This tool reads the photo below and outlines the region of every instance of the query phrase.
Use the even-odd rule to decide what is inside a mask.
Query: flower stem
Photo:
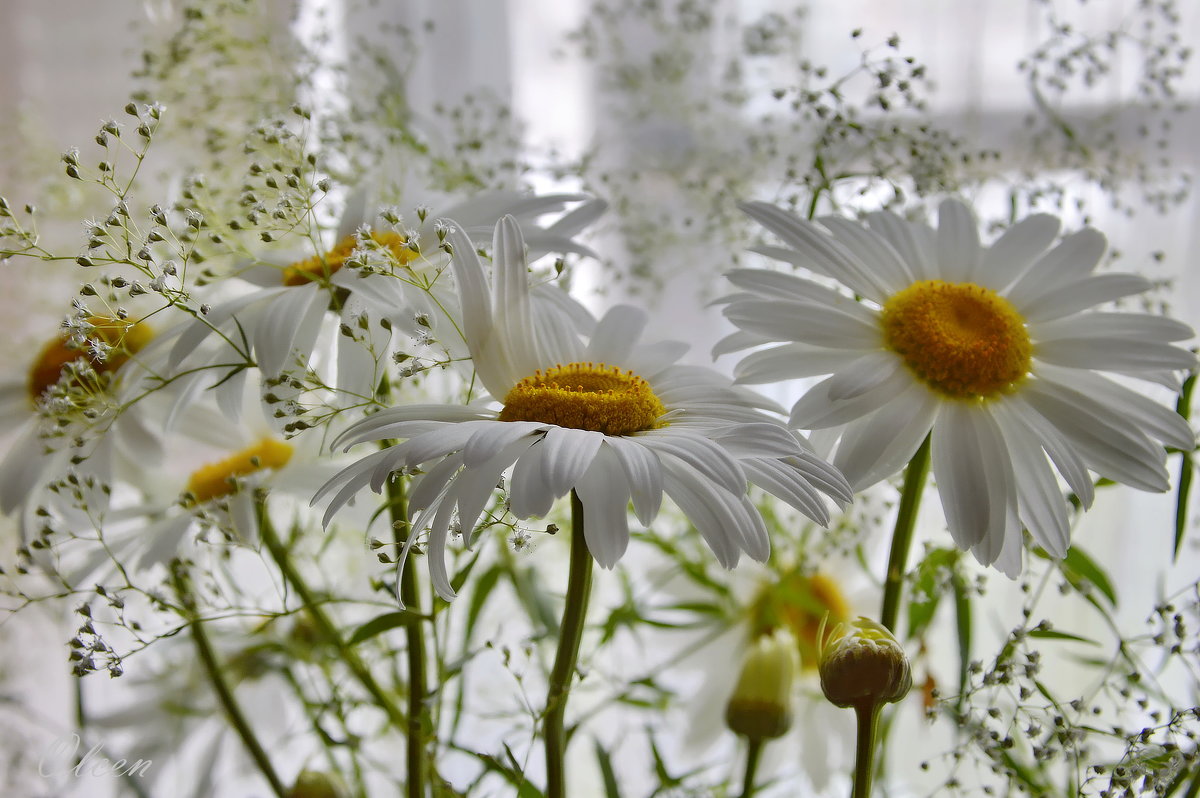
[[[405,624],[407,662],[409,682],[407,707],[408,717],[406,738],[407,798],[425,798],[425,726],[427,693],[426,650],[423,623]],[[403,478],[396,477],[388,482],[388,490],[391,515],[396,543],[401,547],[410,531]],[[401,599],[406,609],[420,615],[421,610],[414,559],[411,555],[405,558],[401,571],[399,588]]]
[[[347,644],[329,617],[321,607],[310,588],[293,564],[286,548],[280,540],[264,508],[260,515],[260,532],[261,538],[279,567],[284,578],[296,592],[324,639],[337,649],[339,657],[385,713],[395,728],[406,728],[407,720],[390,696],[382,688],[351,646]]]
[[[873,701],[855,706],[858,725],[854,781],[851,798],[869,798],[871,786],[878,720],[881,704]]]
[[[275,771],[264,749],[253,731],[240,707],[215,655],[203,624],[197,613],[195,599],[188,585],[188,579],[183,565],[177,562],[173,569],[173,584],[185,611],[200,660],[227,718],[258,768],[269,783],[277,798],[286,798],[287,789]]]
[[[895,634],[907,558],[924,487],[930,464],[931,438],[928,434],[907,466],[891,547],[885,580],[884,595],[881,613],[881,624]]]
[[[741,798],[752,798],[755,791],[755,779],[764,743],[762,738],[748,738],[748,748]]]
[[[564,763],[566,744],[564,722],[571,681],[575,672],[591,586],[592,558],[585,542],[582,504],[576,493],[571,491],[572,533],[566,603],[561,625],[557,652],[550,679],[544,723],[544,736],[547,778],[546,798],[562,798],[566,795]]]

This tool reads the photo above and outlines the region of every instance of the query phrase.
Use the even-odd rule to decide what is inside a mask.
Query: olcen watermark
[[[83,742],[78,734],[74,733],[55,739],[43,754],[38,763],[38,774],[45,778],[72,775],[76,778],[87,777],[144,777],[152,765],[152,759],[139,759],[132,762],[125,759],[111,760],[103,755],[103,744],[98,742],[80,756],[79,751]]]

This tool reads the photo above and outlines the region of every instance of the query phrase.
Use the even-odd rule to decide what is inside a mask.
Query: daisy
[[[491,395],[469,405],[411,405],[384,410],[351,427],[339,440],[345,447],[371,440],[408,439],[403,443],[367,456],[332,479],[313,499],[314,504],[332,493],[325,523],[367,483],[378,492],[393,472],[422,468],[409,493],[414,532],[429,528],[431,578],[440,596],[453,598],[444,558],[448,529],[456,509],[461,530],[473,529],[503,472],[513,468],[508,484],[510,510],[518,519],[546,515],[555,500],[574,490],[582,503],[585,541],[593,558],[604,567],[613,567],[628,545],[627,504],[643,526],[654,521],[665,493],[684,511],[724,567],[733,567],[743,551],[760,562],[768,558],[770,544],[762,518],[746,496],[751,481],[823,524],[829,519],[822,492],[839,502],[850,501],[849,489],[841,475],[816,456],[804,441],[759,409],[770,404],[707,368],[674,365],[687,347],[678,343],[638,344],[648,315],[627,305],[613,308],[599,321],[586,344],[564,314],[531,309],[523,236],[515,220],[507,216],[495,226],[493,275],[490,287],[470,239],[454,224],[450,236],[453,270],[461,297],[462,327],[478,381]]]
[[[937,229],[884,212],[868,214],[868,227],[834,216],[809,223],[764,202],[744,203],[743,210],[790,246],[756,250],[842,284],[843,292],[797,276],[764,270],[734,270],[726,276],[743,292],[726,299],[725,314],[740,330],[717,347],[725,352],[765,343],[786,342],[748,355],[735,368],[740,383],[761,383],[831,374],[795,403],[789,420],[797,429],[824,430],[836,445],[833,461],[857,491],[896,473],[930,437],[933,470],[949,529],[957,545],[1013,577],[1021,571],[1021,527],[1053,556],[1064,557],[1070,542],[1067,503],[1058,486],[1055,468],[1086,508],[1093,500],[1093,482],[1087,470],[1146,491],[1168,490],[1164,445],[1192,450],[1194,434],[1180,416],[1100,372],[1162,382],[1164,373],[1195,366],[1194,355],[1168,343],[1193,337],[1187,325],[1155,315],[1094,310],[1095,306],[1148,290],[1151,283],[1136,274],[1093,273],[1107,246],[1104,236],[1090,227],[1066,236],[1055,246],[1061,223],[1049,215],[1035,215],[1014,225],[987,248],[981,245],[973,212],[956,200],[941,204]]]
[[[386,350],[393,329],[429,343],[447,330],[450,293],[439,279],[448,262],[439,248],[440,234],[431,216],[421,210],[418,228],[404,231],[370,226],[360,193],[351,199],[330,250],[295,260],[285,265],[265,263],[239,271],[234,293],[215,296],[207,313],[179,329],[167,363],[174,370],[252,359],[268,378],[311,361],[324,330],[333,339],[336,350],[334,373],[326,375],[337,389],[358,396],[368,395],[380,379],[379,353]],[[534,240],[538,256],[552,252],[592,253],[572,238],[602,213],[606,204],[581,194],[526,196],[511,192],[492,192],[453,207],[450,212],[460,212],[470,236],[491,228],[504,213],[516,214],[536,230]],[[245,372],[217,369],[229,392],[237,394]],[[579,205],[545,228],[533,224],[544,215],[560,212],[573,202]],[[401,220],[392,211],[380,212],[395,228]],[[367,317],[387,322],[385,327],[361,323]],[[221,337],[220,346],[201,348],[205,342]],[[446,351],[449,360],[462,353]]]
[[[24,538],[36,527],[38,508],[47,503],[60,504],[46,489],[49,483],[74,475],[78,502],[106,502],[107,493],[101,487],[109,483],[123,464],[154,462],[161,447],[144,414],[122,412],[120,408],[147,388],[148,373],[142,361],[142,352],[156,333],[145,323],[80,313],[67,320],[62,331],[45,343],[29,363],[26,372],[0,379],[0,430],[15,433],[0,464],[0,513],[15,515]]]

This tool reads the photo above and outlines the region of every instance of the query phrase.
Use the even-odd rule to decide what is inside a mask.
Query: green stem
[[[760,738],[748,738],[748,748],[741,798],[752,798],[755,791],[754,782],[764,744],[764,740]]]
[[[855,707],[858,724],[854,782],[852,792],[852,798],[869,798],[871,787],[878,720],[880,712],[880,703],[873,702]]]
[[[275,771],[264,749],[254,733],[239,705],[216,657],[202,622],[197,613],[195,599],[188,586],[188,578],[182,564],[176,564],[173,574],[173,583],[188,618],[193,639],[202,664],[227,718],[258,768],[269,783],[273,792],[280,798],[286,798],[288,790]]]
[[[564,763],[566,744],[564,722],[571,681],[575,672],[591,586],[592,558],[585,543],[582,505],[576,493],[571,491],[572,533],[566,603],[560,629],[558,647],[550,679],[544,723],[544,736],[547,777],[547,798],[564,798],[566,794]]]
[[[883,602],[880,623],[895,634],[907,558],[911,543],[923,491],[930,464],[931,437],[927,436],[907,466],[891,547],[885,580]]]
[[[278,537],[265,510],[260,515],[260,536],[279,568],[284,578],[296,592],[325,640],[335,646],[341,660],[387,715],[392,724],[397,728],[406,728],[407,720],[404,714],[378,683],[352,647],[347,644],[329,617],[322,609],[312,591],[291,561],[287,550]]]
[[[409,682],[407,707],[408,719],[406,740],[407,798],[425,798],[425,727],[427,694],[426,651],[423,623],[405,624],[407,662]],[[401,548],[410,532],[403,478],[397,477],[389,481],[388,488],[395,541]],[[414,558],[410,552],[401,569],[399,590],[401,599],[406,609],[420,615],[421,609]]]

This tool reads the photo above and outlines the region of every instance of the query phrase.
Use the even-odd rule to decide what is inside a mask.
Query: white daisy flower
[[[726,276],[743,292],[728,298],[724,313],[740,330],[717,346],[718,353],[771,342],[787,342],[746,356],[735,369],[739,381],[752,384],[829,374],[793,406],[790,422],[799,429],[826,430],[836,445],[833,460],[857,491],[899,471],[931,435],[932,465],[950,532],[959,546],[1013,577],[1021,570],[1021,527],[1052,555],[1064,556],[1069,544],[1068,511],[1051,463],[1086,508],[1093,500],[1093,483],[1087,469],[1142,490],[1167,491],[1164,445],[1190,450],[1195,445],[1192,430],[1177,414],[1099,372],[1108,372],[1161,382],[1164,372],[1194,367],[1194,355],[1168,343],[1193,337],[1190,327],[1153,314],[1094,311],[1097,305],[1148,290],[1151,283],[1136,274],[1093,273],[1107,246],[1104,236],[1090,227],[1065,237],[1053,248],[1061,223],[1049,215],[1034,215],[1016,224],[988,247],[981,246],[973,213],[959,201],[941,204],[937,229],[884,212],[868,214],[869,228],[838,216],[807,222],[767,203],[746,203],[741,208],[791,247],[760,247],[756,251],[841,283],[845,293],[797,276],[764,270],[735,270]]]
[[[168,359],[169,369],[228,363],[233,347],[235,359],[252,358],[265,375],[273,377],[299,363],[310,364],[323,330],[335,335],[335,373],[328,376],[336,388],[359,396],[368,394],[380,378],[378,353],[387,349],[392,328],[422,341],[445,331],[451,293],[439,280],[448,260],[439,248],[442,234],[431,216],[425,214],[416,230],[373,229],[363,211],[363,193],[351,199],[330,251],[296,260],[285,266],[265,263],[238,272],[239,283],[250,285],[251,291],[214,300],[207,313],[179,329]],[[492,192],[450,208],[450,213],[461,213],[468,233],[489,232],[499,217],[507,213],[523,218],[536,232],[533,239],[538,255],[554,252],[592,253],[572,238],[601,214],[606,204],[582,194],[527,196],[512,192]],[[559,212],[572,203],[580,204],[546,227],[534,226],[536,219]],[[227,382],[229,391],[236,394],[244,374],[235,372]],[[388,321],[387,329],[359,323],[367,316]],[[226,345],[201,349],[202,344],[215,338],[218,332]],[[218,379],[228,376],[228,369],[218,369]],[[369,268],[342,268],[352,262]],[[336,334],[338,330],[350,331],[354,335]]]
[[[168,562],[198,538],[221,544],[259,545],[259,508],[266,495],[286,503],[289,498],[293,513],[308,513],[305,500],[341,468],[321,451],[322,430],[310,430],[285,439],[259,411],[260,403],[250,389],[244,390],[240,411],[231,415],[207,394],[188,404],[178,421],[179,432],[163,438],[164,464],[142,476],[140,483],[114,482],[110,507],[86,514],[55,508],[56,527],[71,534],[54,545],[54,568],[69,585],[83,584],[107,577],[118,562],[126,571],[145,571]]]
[[[154,337],[154,331],[144,323],[92,316],[72,318],[72,325],[49,340],[31,360],[27,372],[0,381],[0,431],[14,433],[0,466],[0,513],[15,515],[24,537],[35,527],[37,509],[46,502],[61,504],[45,489],[49,483],[73,475],[72,491],[80,494],[75,501],[106,502],[107,492],[101,487],[111,482],[122,465],[155,462],[162,447],[145,414],[121,412],[121,407],[147,389],[148,373],[142,366],[140,353]]]
[[[430,565],[434,586],[447,600],[453,596],[444,558],[448,529],[456,509],[461,530],[473,529],[503,472],[513,469],[508,483],[510,510],[518,519],[545,515],[556,500],[574,489],[582,502],[587,549],[603,567],[613,567],[628,545],[627,506],[631,500],[637,521],[647,525],[657,516],[664,492],[683,510],[724,566],[733,567],[743,552],[762,562],[771,550],[763,520],[746,495],[749,480],[823,524],[829,519],[822,492],[842,503],[852,498],[843,477],[814,454],[804,441],[758,409],[768,403],[707,368],[673,365],[688,347],[673,342],[639,345],[647,314],[626,305],[608,311],[585,344],[563,313],[532,312],[522,231],[510,216],[495,227],[493,279],[490,287],[470,239],[456,225],[450,235],[453,269],[461,297],[463,332],[479,382],[492,396],[470,405],[411,405],[384,410],[351,427],[339,440],[347,447],[370,440],[407,439],[404,443],[367,456],[329,482],[314,498],[314,504],[332,493],[325,523],[367,483],[377,492],[394,471],[423,468],[409,493],[414,532],[429,528]]]

